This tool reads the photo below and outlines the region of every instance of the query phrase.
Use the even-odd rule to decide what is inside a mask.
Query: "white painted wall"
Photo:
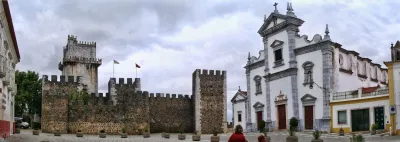
[[[318,42],[317,38],[321,35],[317,34],[312,37],[310,38],[313,38],[309,40],[307,35],[298,36],[297,35],[295,39],[296,45],[295,49],[296,48],[300,48],[308,45],[314,44]]]
[[[287,111],[287,119],[291,119],[289,118],[293,117],[293,110],[292,101],[293,103],[291,88],[291,81],[290,77],[286,77],[284,78],[283,78],[276,80],[270,82],[270,87],[271,113],[271,119],[272,121],[276,121],[277,119],[277,109],[274,101],[276,97],[280,94],[280,91],[287,96],[288,99],[286,107]],[[266,113],[265,116],[266,118]]]
[[[240,124],[244,129],[246,125],[246,121],[245,114],[246,116],[245,112],[246,114],[245,107],[245,102],[239,102],[235,103],[233,107],[235,108],[233,108],[234,112],[233,114],[234,120],[234,125],[235,125],[234,127],[239,124]],[[238,123],[239,118],[238,120],[238,112],[241,111],[241,120],[243,121],[239,122]]]
[[[314,63],[313,72],[313,78],[314,82],[320,86],[322,86],[323,82],[323,73],[322,69],[323,65],[322,60],[322,54],[321,49],[317,51],[311,52],[309,53],[296,56],[297,61],[298,73],[297,84],[298,82],[298,91],[299,113],[299,117],[300,119],[304,119],[304,108],[301,99],[305,94],[309,94],[317,98],[314,109],[314,119],[318,119],[322,118],[323,114],[323,90],[315,85],[313,85],[313,89],[309,89],[309,85],[303,86],[304,80],[304,68],[302,67],[303,63],[309,61]]]
[[[394,88],[395,101],[396,107],[396,111],[397,109],[396,115],[397,115],[396,119],[397,125],[396,123],[396,128],[399,129],[400,127],[400,87],[397,86],[400,86],[400,64],[396,63],[394,63],[393,66],[393,72]]]
[[[381,76],[381,71],[377,67],[370,64],[365,61],[360,61],[357,57],[352,54],[347,54],[340,51],[339,52],[339,48],[334,48],[334,54],[335,62],[336,66],[334,67],[335,71],[338,74],[334,74],[334,78],[339,78],[335,80],[338,82],[334,87],[334,91],[337,92],[343,92],[347,91],[356,90],[359,88],[364,87],[374,87],[378,85],[378,84],[382,87],[388,86],[380,83],[381,82],[377,82],[371,81],[371,76],[375,76],[376,75],[371,75],[371,68],[375,67],[375,69],[378,69],[378,77]],[[353,74],[350,75],[350,74],[339,71],[340,66],[339,59],[340,55],[342,56],[343,62],[342,68],[349,70],[352,70]],[[358,77],[358,74],[365,74],[365,70],[364,68],[366,62],[367,68],[367,79],[365,79]],[[357,67],[357,61],[359,65],[358,69]],[[381,79],[383,78],[378,78],[378,81]],[[372,73],[376,73],[373,70]],[[388,72],[383,72],[386,73]]]
[[[3,25],[3,27],[0,27],[0,32],[1,36],[0,41],[0,53],[3,57],[7,58],[7,62],[6,64],[9,70],[8,69],[7,73],[10,77],[10,85],[15,85],[15,67],[11,66],[14,64],[16,65],[19,62],[18,59],[16,51],[13,46],[15,46],[12,41],[11,34],[2,3],[0,3],[0,18]],[[8,86],[4,86],[3,81],[5,78],[1,78],[3,79],[0,79],[0,87],[2,87],[2,91],[3,93],[6,97],[4,98],[3,95],[0,95],[0,101],[3,99],[7,100],[5,104],[6,108],[5,110],[0,108],[0,113],[2,113],[1,118],[2,116],[1,120],[9,121],[10,123],[10,131],[12,132],[13,130],[12,123],[14,120],[14,105],[11,105],[11,102],[14,102],[14,98],[12,94],[12,93],[17,91],[15,87],[13,91],[9,91],[7,87]],[[4,41],[8,42],[8,48],[7,51],[4,45]],[[7,55],[11,53],[11,58]],[[2,101],[0,104],[3,104]]]
[[[284,22],[286,20],[279,18],[277,18],[277,24]],[[274,26],[274,23],[272,22],[267,26],[267,30],[268,29]]]
[[[265,105],[266,105],[266,90],[265,85],[266,87],[265,80],[263,77],[265,74],[264,69],[266,68],[263,66],[256,69],[250,71],[250,89],[251,94],[247,94],[247,95],[251,95],[250,106],[251,107],[252,107],[251,111],[251,115],[252,123],[256,123],[256,112],[253,106],[256,102],[259,102]],[[256,96],[255,94],[256,90],[256,86],[255,84],[254,77],[257,75],[262,76],[261,85],[262,94]],[[266,115],[266,107],[264,107],[264,113],[266,117]],[[262,119],[266,119],[267,118],[265,117]]]
[[[287,69],[289,66],[289,56],[288,39],[288,35],[286,31],[284,31],[270,37],[268,37],[268,56],[269,66],[270,72],[271,74],[277,72]],[[283,60],[284,65],[276,68],[274,68],[274,65],[275,57],[273,48],[269,47],[275,40],[279,40],[284,42],[282,46],[282,50]]]
[[[374,115],[374,108],[377,107],[384,106],[385,124],[389,124],[386,122],[389,121],[390,123],[389,106],[389,100],[380,100],[382,101],[377,101],[365,103],[350,104],[342,105],[336,105],[331,108],[332,110],[332,116],[333,124],[333,128],[340,128],[340,125],[338,125],[338,111],[346,110],[347,119],[347,123],[346,125],[342,125],[342,127],[350,127],[350,131],[351,129],[351,110],[355,110],[368,108],[370,109],[369,113],[370,111],[369,117],[370,115],[370,124],[371,126],[374,122],[375,124]]]

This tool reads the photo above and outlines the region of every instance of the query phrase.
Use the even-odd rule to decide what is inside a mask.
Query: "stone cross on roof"
[[[274,13],[275,12],[276,13],[278,13],[277,7],[278,3],[275,2],[273,6],[275,7]]]

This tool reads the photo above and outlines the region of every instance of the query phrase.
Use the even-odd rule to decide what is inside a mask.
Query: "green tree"
[[[17,70],[15,73],[15,81],[17,85],[17,94],[15,98],[15,116],[18,117],[25,115],[29,116],[32,121],[33,119],[33,115],[36,114],[41,115],[42,93],[42,83],[41,79],[37,73],[33,71],[28,71],[26,72]],[[26,112],[26,114],[23,113]]]

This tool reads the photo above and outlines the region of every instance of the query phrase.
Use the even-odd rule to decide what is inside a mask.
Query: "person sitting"
[[[241,125],[236,125],[235,130],[235,131],[230,137],[228,141],[229,142],[248,142],[242,132],[243,132],[243,129]]]

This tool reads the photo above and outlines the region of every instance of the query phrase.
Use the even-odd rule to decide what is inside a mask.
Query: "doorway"
[[[277,124],[279,124],[278,128],[281,129],[286,129],[286,106],[284,105],[279,105],[277,106],[278,112],[278,119],[279,123]]]
[[[313,117],[314,119],[313,112],[314,112],[313,109],[314,106],[305,106],[304,109],[304,115],[305,125],[305,129],[313,129],[313,119],[314,121]]]
[[[369,109],[362,109],[358,110],[351,110],[351,124],[352,130],[353,132],[360,131],[369,131],[370,126],[369,121],[370,123],[369,116]]]
[[[375,123],[377,130],[385,129],[384,128],[384,122],[385,124],[384,117],[384,107],[378,107],[374,108]]]
[[[262,111],[258,111],[257,113],[256,111],[257,117],[257,130],[259,130],[259,123],[262,119],[263,121],[262,116],[263,116],[263,112]]]

